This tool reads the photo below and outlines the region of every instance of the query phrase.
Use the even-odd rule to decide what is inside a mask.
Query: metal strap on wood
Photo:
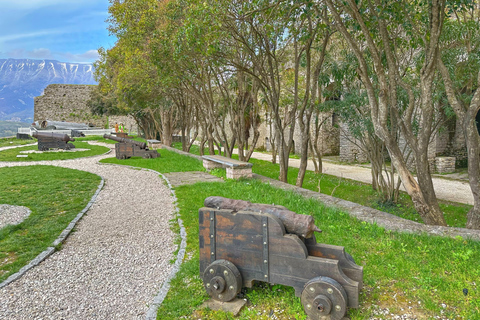
[[[269,256],[268,229],[268,217],[266,216],[262,216],[262,220],[263,240],[263,258],[262,269],[264,276],[264,281],[269,282]]]
[[[210,259],[212,263],[216,260],[216,242],[215,244],[216,238],[216,215],[214,210],[210,211],[210,251],[211,259]]]

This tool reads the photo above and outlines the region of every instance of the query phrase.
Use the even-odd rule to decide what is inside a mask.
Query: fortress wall
[[[58,84],[51,84],[46,87],[42,95],[34,98],[34,121],[41,121],[45,120],[58,121],[63,121],[79,123],[90,123],[99,128],[106,128],[108,123],[108,128],[114,128],[116,121],[118,124],[123,123],[125,128],[128,132],[134,133],[138,133],[138,127],[134,119],[129,116],[103,116],[93,115],[88,107],[87,102],[90,98],[90,94],[96,85],[80,85]]]
[[[87,103],[90,97],[90,92],[96,87],[93,85],[79,85],[57,84],[50,84],[45,89],[43,95],[34,98],[34,121],[50,120],[55,121],[64,121],[80,123],[92,123],[95,127],[105,128],[107,121],[107,117],[94,115],[91,113]]]

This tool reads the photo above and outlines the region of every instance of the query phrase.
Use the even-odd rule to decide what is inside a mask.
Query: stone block
[[[232,316],[237,316],[243,307],[246,303],[246,301],[242,299],[237,299],[237,298],[233,300],[228,302],[223,302],[211,299],[203,303],[200,308],[209,308],[216,311],[220,310],[226,312],[230,312],[234,315]]]
[[[216,162],[204,159],[203,161],[203,165],[206,170],[209,171],[213,169],[219,168],[223,168],[223,165],[219,163],[216,163]]]
[[[147,140],[148,146],[151,149],[157,149],[161,148],[161,142],[157,140]]]
[[[227,167],[226,172],[226,177],[229,179],[238,179],[243,177],[246,178],[251,178],[252,176],[252,168],[245,168],[231,167]]]
[[[439,173],[451,173],[455,172],[455,166],[456,158],[454,157],[436,157],[435,159],[435,163],[436,171]]]

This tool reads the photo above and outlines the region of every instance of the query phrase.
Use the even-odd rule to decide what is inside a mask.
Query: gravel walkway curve
[[[0,167],[37,164],[58,166],[92,172],[105,178],[105,185],[91,208],[77,225],[75,230],[65,242],[62,249],[28,272],[23,277],[0,290],[0,319],[145,319],[150,305],[173,267],[170,261],[173,257],[175,235],[170,229],[168,221],[174,217],[174,199],[169,189],[155,172],[139,170],[121,166],[104,165],[97,163],[101,158],[113,156],[109,154],[87,158],[59,161],[38,162],[0,163]]]

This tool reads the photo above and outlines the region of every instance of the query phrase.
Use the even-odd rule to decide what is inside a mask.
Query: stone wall
[[[340,140],[339,129],[336,116],[330,112],[326,112],[319,115],[318,121],[323,124],[320,129],[318,143],[318,147],[323,155],[339,155],[340,149]],[[294,153],[299,154],[301,153],[301,148],[302,136],[299,123],[297,118],[293,137],[294,143]],[[265,122],[265,134],[263,134],[265,143],[265,147],[267,151],[271,151],[269,140],[271,135],[270,130],[269,121],[274,121],[267,118]],[[315,130],[315,115],[313,115],[311,121],[310,129],[312,142],[313,141]],[[275,131],[274,125],[272,125],[272,136]],[[286,130],[290,130],[289,126]]]
[[[108,121],[109,125],[108,126],[114,130],[115,126],[115,122],[119,124],[123,123],[125,130],[129,133],[138,133],[139,129],[137,124],[133,117],[129,116],[108,116]]]
[[[340,126],[340,149],[339,153],[340,157],[340,161],[350,163],[355,163],[353,162],[362,163],[367,162],[368,160],[367,156],[360,147],[360,142],[351,135],[346,124],[342,123]]]
[[[93,85],[80,85],[58,84],[51,84],[46,87],[42,95],[34,98],[34,121],[41,121],[46,120],[93,124],[95,127],[104,128],[114,128],[116,122],[124,124],[126,130],[131,133],[138,133],[138,127],[134,119],[128,116],[103,116],[93,115],[88,107],[87,102],[90,98],[90,93],[96,87]]]
[[[52,120],[53,121],[64,121],[80,123],[90,123],[97,127],[106,128],[107,122],[107,117],[93,115],[87,105],[91,91],[96,87],[93,85],[79,85],[57,84],[50,84],[45,89],[43,95],[34,98],[34,121]]]

